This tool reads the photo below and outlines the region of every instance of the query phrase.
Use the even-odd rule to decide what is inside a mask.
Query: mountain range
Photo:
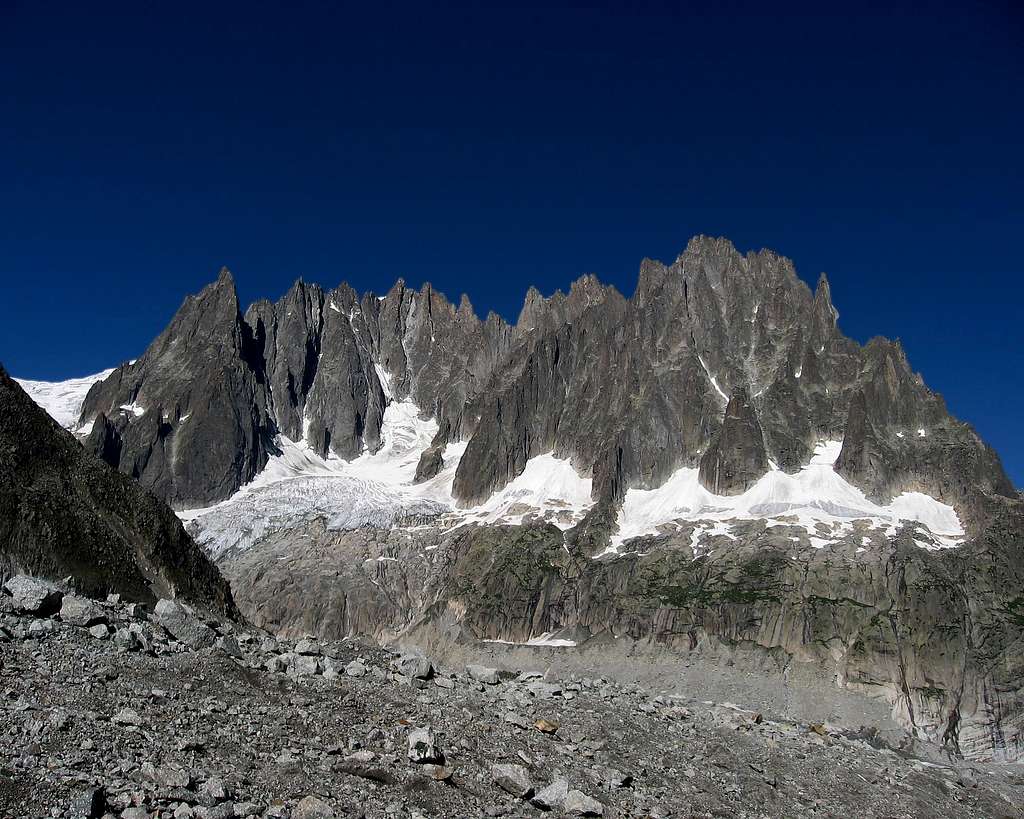
[[[228,270],[184,305],[138,359],[72,385],[22,384],[97,457],[172,507],[230,583],[231,593],[248,620],[281,634],[340,638],[357,634],[448,647],[492,640],[585,647],[619,657],[630,646],[650,646],[696,662],[753,667],[788,679],[809,673],[816,691],[836,687],[885,699],[912,735],[974,758],[1018,759],[1024,746],[1024,506],[994,451],[915,374],[900,343],[878,337],[861,346],[841,333],[827,277],[808,289],[789,260],[771,251],[741,254],[725,239],[698,236],[670,265],[645,259],[631,298],[587,275],[548,298],[531,288],[514,326],[493,313],[481,321],[464,295],[457,307],[428,285],[413,291],[400,280],[384,296],[298,282],[277,302],[259,301],[243,310]]]

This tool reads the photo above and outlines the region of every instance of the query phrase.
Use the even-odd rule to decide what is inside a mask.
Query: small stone
[[[554,734],[558,729],[560,727],[558,723],[541,718],[534,723],[534,727],[542,733],[550,734]]]
[[[483,684],[490,685],[497,685],[500,681],[497,669],[488,667],[481,665],[471,664],[466,666],[466,671],[472,679]]]
[[[434,684],[436,687],[448,690],[454,689],[455,685],[454,681],[448,677],[438,676],[433,679]]]
[[[39,616],[45,616],[56,613],[60,608],[63,594],[57,587],[45,580],[24,575],[18,575],[5,582],[4,587],[12,597],[12,602],[15,610]]]
[[[415,763],[443,763],[443,756],[437,746],[432,730],[428,727],[412,730],[408,736],[408,759]]]
[[[111,718],[111,721],[116,724],[122,725],[139,727],[143,725],[143,721],[137,712],[132,709],[126,708],[120,711]]]
[[[110,633],[109,627],[105,624],[101,623],[93,626],[88,629],[89,634],[94,638],[103,640],[108,638]]]
[[[603,816],[604,810],[604,806],[598,801],[578,790],[569,790],[566,796],[562,803],[562,808],[565,814],[577,816]]]
[[[122,819],[149,819],[149,811],[144,808],[138,807],[131,807],[122,811],[120,815]]]
[[[367,672],[367,667],[358,659],[351,662],[345,666],[345,674],[350,677],[357,678],[365,676]]]
[[[531,803],[543,810],[552,810],[557,808],[562,805],[568,793],[568,782],[564,778],[560,778],[553,781],[547,786],[532,797]]]
[[[507,792],[518,798],[524,799],[529,797],[533,792],[533,786],[528,771],[522,765],[506,764],[499,764],[491,766],[491,775],[494,783]]]
[[[526,688],[533,696],[539,699],[551,699],[561,693],[561,686],[556,684],[535,681],[527,683]]]
[[[336,815],[334,809],[325,801],[315,796],[310,795],[303,798],[297,805],[292,813],[292,819],[333,819]]]

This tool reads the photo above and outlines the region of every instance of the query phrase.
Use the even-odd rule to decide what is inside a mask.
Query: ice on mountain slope
[[[844,527],[856,520],[866,519],[876,526],[894,531],[900,521],[915,521],[927,527],[939,546],[954,546],[962,541],[964,530],[953,508],[921,493],[904,493],[885,506],[873,503],[858,489],[843,479],[833,468],[842,446],[840,441],[819,443],[809,464],[793,476],[773,469],[767,473],[743,494],[735,496],[716,496],[700,485],[696,469],[684,468],[675,472],[664,485],[652,490],[628,490],[618,517],[618,530],[612,540],[612,552],[629,538],[655,533],[663,526],[679,520],[724,523],[731,520],[776,519],[786,516],[788,522],[794,519],[809,532],[812,545],[825,545],[830,541],[817,535],[819,522],[829,528]],[[699,535],[724,534],[727,529]],[[920,543],[928,549],[936,545]]]
[[[299,528],[315,518],[322,518],[329,530],[348,530],[362,527],[389,528],[409,518],[433,517],[445,512],[448,507],[439,502],[395,491],[390,487],[342,474],[330,474],[286,479],[245,490],[216,506],[182,517],[190,520],[188,530],[213,559],[217,560],[232,551],[244,550],[270,532]]]
[[[295,442],[280,434],[276,440],[279,452],[273,455],[258,476],[228,499],[211,507],[178,512],[180,518],[189,524],[189,531],[215,560],[233,550],[244,549],[269,532],[298,527],[312,519],[323,518],[328,529],[341,530],[369,526],[385,528],[411,517],[439,516],[451,508],[450,488],[455,466],[448,466],[432,481],[419,485],[412,484],[420,452],[429,444],[438,426],[435,421],[421,419],[414,405],[395,401],[386,408],[381,431],[382,445],[374,454],[368,452],[348,463],[332,455],[324,460],[303,441]],[[443,475],[448,481],[447,491],[439,482]]]
[[[247,546],[271,531],[298,527],[314,518],[323,518],[329,529],[351,529],[367,526],[385,528],[409,519],[440,518],[439,525],[452,528],[465,524],[519,524],[540,518],[566,530],[580,521],[592,505],[592,480],[577,473],[570,461],[548,453],[530,458],[521,474],[479,506],[458,509],[451,494],[454,475],[467,443],[453,442],[445,448],[441,472],[425,483],[413,484],[420,455],[429,446],[439,428],[435,419],[423,419],[413,402],[392,400],[384,410],[380,448],[347,462],[334,456],[323,459],[305,443],[278,436],[279,453],[272,456],[263,471],[231,498],[210,508],[179,513],[197,539],[215,558]],[[771,523],[803,526],[812,546],[822,547],[853,531],[853,520],[864,520],[891,533],[901,520],[916,521],[928,529],[934,542],[917,541],[925,548],[957,545],[965,534],[954,509],[920,493],[905,493],[885,506],[877,505],[833,470],[842,442],[821,442],[807,466],[793,476],[773,468],[742,496],[716,496],[700,486],[697,469],[679,469],[661,488],[627,491],[609,551],[614,552],[629,538],[656,532],[675,521],[697,522],[691,537],[695,550],[706,538],[728,536],[731,521],[766,519]],[[393,395],[390,376],[378,365],[378,376],[387,397]]]
[[[437,432],[436,420],[421,418],[414,404],[394,401],[385,408],[380,449],[347,462],[335,457],[321,458],[303,441],[295,442],[278,435],[278,454],[272,455],[262,473],[230,498],[212,507],[179,512],[179,517],[189,525],[189,531],[214,559],[248,547],[269,532],[298,527],[316,518],[323,518],[328,529],[343,530],[369,526],[387,528],[405,520],[448,515],[453,526],[469,523],[521,523],[527,515],[543,517],[564,528],[580,520],[590,504],[591,480],[579,476],[569,462],[549,454],[530,459],[523,473],[481,507],[456,509],[451,490],[455,472],[467,443],[448,443],[442,455],[444,465],[440,473],[424,483],[413,484],[418,458]]]
[[[418,408],[411,402],[391,402],[385,409],[381,431],[382,445],[375,453],[366,452],[346,465],[345,473],[392,485],[412,483],[421,453],[429,446],[439,426],[434,419],[425,420],[420,418]]]
[[[21,379],[15,379],[31,398],[64,428],[69,429],[75,428],[87,393],[94,384],[108,377],[115,370],[109,369],[102,372],[84,377],[55,382]]]
[[[579,522],[591,505],[592,480],[579,475],[568,459],[559,459],[551,452],[529,459],[522,473],[482,505],[461,511],[470,521],[482,523],[522,523],[527,517],[541,517],[564,529]]]

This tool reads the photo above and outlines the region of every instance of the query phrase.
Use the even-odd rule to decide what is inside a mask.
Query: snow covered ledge
[[[917,542],[920,547],[930,549],[956,547],[964,541],[965,531],[954,509],[923,493],[906,491],[886,505],[875,504],[833,469],[842,447],[842,441],[825,441],[818,444],[809,463],[793,476],[773,468],[743,494],[735,496],[714,495],[699,484],[697,469],[680,468],[660,487],[650,490],[631,489],[627,492],[618,516],[618,529],[605,553],[614,555],[625,541],[638,536],[656,534],[660,527],[679,521],[704,521],[714,526],[704,534],[727,534],[730,521],[765,520],[782,525],[792,525],[793,518],[811,534],[811,544],[820,548],[829,542],[816,536],[815,525],[821,522],[842,528],[851,527],[854,520],[867,520],[891,537],[905,521],[917,522],[928,529],[936,543]]]

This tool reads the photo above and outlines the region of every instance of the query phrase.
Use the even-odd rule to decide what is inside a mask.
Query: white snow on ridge
[[[942,546],[954,546],[963,540],[964,530],[953,508],[921,493],[904,493],[885,506],[873,503],[858,489],[842,478],[832,467],[841,449],[841,441],[819,443],[809,464],[793,475],[771,470],[744,493],[736,496],[717,496],[700,486],[697,469],[683,468],[674,473],[664,485],[652,490],[631,490],[627,492],[618,520],[619,528],[612,540],[612,552],[629,538],[658,532],[659,527],[677,520],[724,522],[734,520],[770,519],[792,515],[811,535],[812,545],[825,545],[828,541],[815,536],[817,523],[846,524],[858,519],[868,519],[878,526],[892,526],[901,521],[917,521],[928,528]]]
[[[99,373],[83,377],[56,382],[21,379],[15,379],[32,399],[63,427],[72,430],[77,424],[85,398],[89,390],[94,384],[107,378],[115,370],[109,369]]]

